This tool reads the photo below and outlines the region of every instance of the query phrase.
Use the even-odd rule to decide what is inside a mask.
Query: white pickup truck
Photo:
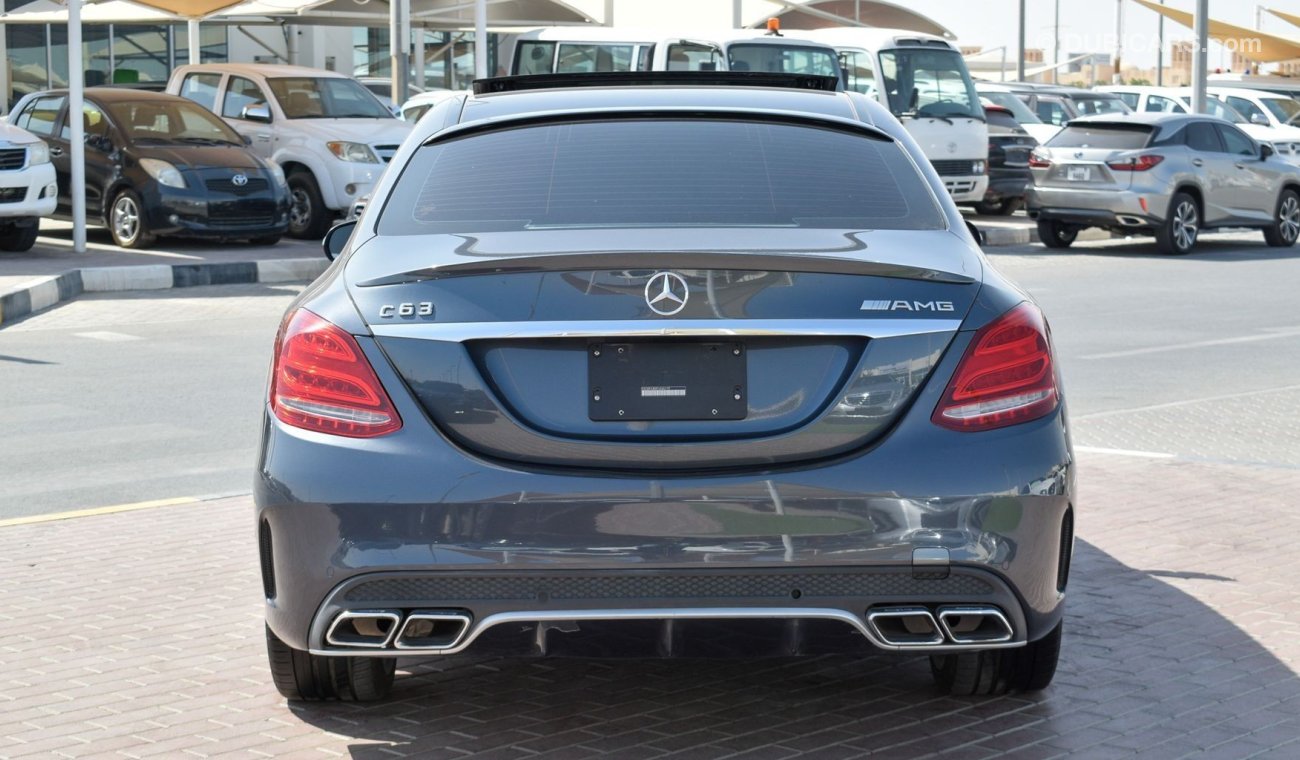
[[[51,215],[55,210],[58,195],[55,170],[50,161],[50,150],[46,143],[30,132],[10,124],[0,123],[0,251],[21,252],[29,250],[35,243],[39,229],[39,217]],[[49,115],[51,128],[58,108]]]
[[[371,190],[413,125],[394,117],[389,108],[356,80],[331,71],[294,66],[262,64],[200,64],[179,67],[173,71],[166,92],[189,98],[218,114],[250,141],[250,147],[260,156],[276,161],[286,173],[291,196],[289,235],[299,238],[321,238],[338,215]]]

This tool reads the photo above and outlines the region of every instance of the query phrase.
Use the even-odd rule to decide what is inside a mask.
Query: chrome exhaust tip
[[[872,630],[879,639],[889,645],[899,647],[924,647],[944,644],[944,635],[931,612],[923,607],[884,607],[868,610],[867,621]]]
[[[987,606],[948,606],[938,608],[938,618],[944,633],[952,642],[960,644],[986,644],[1009,642],[1013,637],[1014,633],[1011,625],[1002,611],[995,607]]]
[[[1142,226],[1146,224],[1144,220],[1138,217],[1121,215],[1116,218],[1122,225],[1129,226]]]
[[[394,639],[394,648],[400,649],[441,650],[453,648],[461,641],[468,629],[472,619],[468,613],[451,610],[416,610],[409,615]]]
[[[324,637],[329,645],[340,647],[381,649],[387,647],[398,630],[402,615],[398,611],[384,610],[376,611],[344,611],[337,616]]]

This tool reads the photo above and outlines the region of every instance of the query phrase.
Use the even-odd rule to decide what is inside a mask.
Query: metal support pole
[[[85,133],[84,114],[84,70],[82,44],[81,0],[72,0],[68,3],[69,15],[67,27],[68,47],[68,111],[70,124],[69,147],[70,175],[70,188],[73,222],[73,248],[76,253],[86,253]]]
[[[1018,28],[1017,43],[1017,81],[1025,81],[1025,56],[1026,14],[1026,5],[1025,0],[1019,0]]]
[[[614,25],[614,0],[604,0],[603,17],[602,16],[603,25],[609,27]]]
[[[488,77],[488,46],[487,23],[487,0],[475,0],[475,76],[480,79]]]
[[[1054,84],[1059,84],[1060,46],[1060,0],[1055,0],[1054,17],[1053,52],[1053,66],[1052,75]]]
[[[1206,113],[1206,105],[1208,28],[1208,0],[1197,0],[1194,21],[1195,48],[1193,54],[1192,111],[1196,113]]]
[[[1156,86],[1164,86],[1163,80],[1164,56],[1164,17],[1162,13],[1158,20],[1158,37],[1157,78]],[[1160,0],[1163,7],[1165,0]]]
[[[393,0],[389,5],[390,69],[391,92],[393,102],[398,105],[404,102],[408,88],[409,62],[407,53],[409,45],[409,36],[403,21],[409,17],[409,0]]]
[[[201,63],[201,48],[200,25],[199,19],[192,18],[187,20],[187,37],[189,48],[188,62],[193,65]]]
[[[1125,0],[1117,0],[1116,27],[1116,49],[1114,63],[1113,83],[1118,84],[1123,84],[1122,71],[1123,31],[1123,10]]]
[[[413,54],[415,86],[421,90],[426,90],[426,58],[425,43],[426,29],[422,27],[413,33]]]
[[[743,21],[742,0],[733,0],[732,17],[732,27],[735,29],[739,29],[743,27]]]

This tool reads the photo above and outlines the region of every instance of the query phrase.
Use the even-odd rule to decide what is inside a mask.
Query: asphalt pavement
[[[0,329],[0,386],[8,391],[0,401],[0,518],[163,499],[246,493],[250,487],[257,429],[274,331],[297,286],[232,285],[151,292],[91,294]],[[1163,257],[1146,241],[1096,241],[1059,253],[1037,245],[989,249],[989,257],[1000,270],[1032,292],[1047,312],[1062,365],[1077,447],[1136,456],[1300,469],[1300,317],[1294,308],[1294,284],[1300,281],[1300,249],[1265,248],[1258,233],[1208,235],[1191,257]]]

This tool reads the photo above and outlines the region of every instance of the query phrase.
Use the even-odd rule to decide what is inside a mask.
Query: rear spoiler
[[[589,87],[696,86],[719,87],[765,87],[834,92],[842,89],[839,77],[833,76],[775,73],[747,71],[633,71],[629,72],[605,72],[574,74],[515,75],[475,80],[472,85],[473,94],[478,95],[532,90]]]

